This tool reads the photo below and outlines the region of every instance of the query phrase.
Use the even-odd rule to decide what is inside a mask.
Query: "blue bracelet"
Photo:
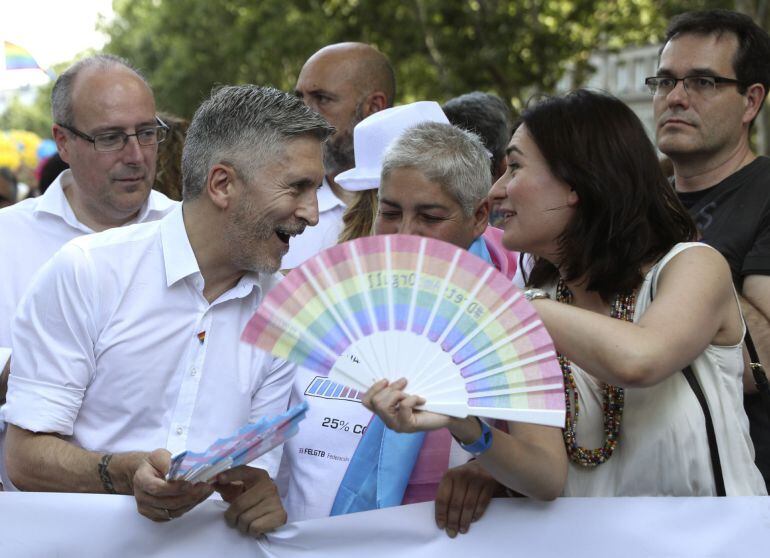
[[[479,438],[470,444],[465,444],[456,438],[461,448],[475,456],[479,456],[488,450],[492,446],[493,436],[490,427],[483,421],[476,417],[474,417],[478,422],[481,429],[481,434]]]

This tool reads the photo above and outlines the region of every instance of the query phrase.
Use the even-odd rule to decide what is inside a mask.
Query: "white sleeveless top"
[[[716,494],[703,412],[683,373],[675,373],[653,387],[626,389],[619,441],[611,458],[599,467],[586,468],[571,462],[563,495],[593,497],[616,496],[712,496]],[[754,449],[749,434],[748,420],[744,412],[742,379],[743,363],[741,344],[733,346],[709,346],[691,364],[708,403],[715,431],[727,496],[767,495],[762,477],[754,463]],[[601,383],[573,363],[572,368],[580,399],[580,410],[577,428],[577,444],[587,448],[597,448],[604,442]],[[675,255],[688,248],[706,246],[700,243],[680,243],[673,247],[647,274],[638,294],[633,322],[637,323],[652,301],[650,293],[654,280],[656,293],[659,272]]]

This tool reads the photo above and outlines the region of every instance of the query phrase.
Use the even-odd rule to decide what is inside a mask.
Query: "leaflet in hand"
[[[183,480],[194,483],[211,481],[219,474],[229,469],[249,463],[281,444],[298,432],[298,422],[304,419],[308,406],[305,401],[280,415],[272,417],[264,417],[255,423],[248,424],[229,437],[216,440],[206,451],[199,453],[184,451],[172,457],[170,470],[166,476],[167,480]]]

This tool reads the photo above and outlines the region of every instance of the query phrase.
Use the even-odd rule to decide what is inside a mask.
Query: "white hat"
[[[436,122],[450,124],[438,103],[431,101],[421,101],[390,108],[374,113],[357,124],[354,129],[354,141],[355,167],[336,176],[334,180],[344,189],[350,191],[359,191],[379,188],[380,178],[383,155],[390,143],[396,139],[408,128],[424,122]]]

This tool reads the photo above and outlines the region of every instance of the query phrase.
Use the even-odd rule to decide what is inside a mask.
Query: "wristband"
[[[487,451],[492,446],[493,436],[490,427],[483,421],[476,417],[475,417],[481,429],[481,433],[479,438],[470,444],[465,444],[455,437],[461,448],[475,456],[478,456]]]
[[[98,473],[104,489],[108,494],[117,494],[117,493],[110,475],[108,471],[108,465],[113,456],[112,454],[104,454],[102,457],[98,465]]]

